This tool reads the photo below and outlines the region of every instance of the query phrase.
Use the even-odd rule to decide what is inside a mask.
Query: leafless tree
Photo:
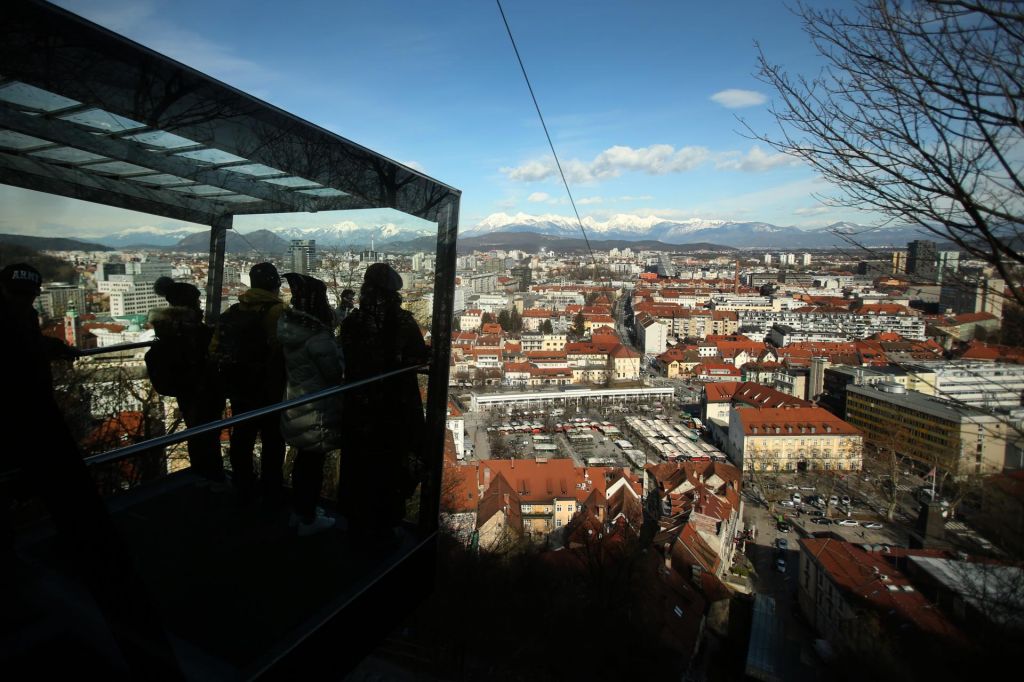
[[[759,50],[759,78],[774,89],[779,98],[772,110],[779,125],[772,134],[749,129],[752,136],[804,161],[840,190],[840,195],[823,198],[827,204],[876,210],[890,222],[908,223],[948,241],[994,266],[1018,302],[1024,303],[1019,267],[1024,264],[1024,255],[1018,248],[1024,216],[1024,172],[1018,152],[1024,133],[1024,7],[1011,0],[858,0],[854,11],[820,10],[803,3],[797,8],[807,33],[826,64],[816,77],[792,76]]]

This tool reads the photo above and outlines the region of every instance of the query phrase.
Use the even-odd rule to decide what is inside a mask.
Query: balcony
[[[97,454],[84,460],[92,476],[111,485],[78,485],[72,492],[82,503],[80,514],[51,519],[27,502],[16,519],[14,599],[5,603],[0,661],[14,678],[17,670],[38,677],[67,667],[146,679],[246,679],[344,672],[352,667],[434,588],[460,192],[47,3],[21,2],[8,9],[0,33],[0,183],[211,226],[205,321],[214,325],[221,311],[226,239],[236,216],[374,208],[397,211],[437,226],[430,364],[407,367],[201,426]],[[299,404],[379,385],[402,374],[415,374],[425,397],[424,467],[396,537],[357,543],[340,528],[302,539],[288,525],[288,508],[239,506],[231,494],[213,489],[190,470],[168,472],[166,448]],[[4,490],[18,500],[31,499],[26,470],[3,473]],[[7,443],[31,444],[46,434],[4,421]],[[328,485],[322,504],[334,514],[333,492]],[[94,349],[95,354],[132,350],[123,346]],[[385,486],[390,480],[366,480],[361,485]],[[79,534],[67,543],[69,523]],[[61,431],[54,422],[43,429]]]

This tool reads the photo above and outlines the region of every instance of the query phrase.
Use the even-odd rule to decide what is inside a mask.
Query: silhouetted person
[[[283,349],[288,378],[286,398],[291,399],[341,384],[343,377],[342,355],[333,335],[334,315],[327,300],[325,283],[316,278],[290,272],[285,276],[292,294],[291,306],[279,317],[277,335]],[[318,512],[317,505],[323,483],[325,454],[340,447],[341,397],[335,396],[285,410],[281,417],[281,427],[286,441],[297,449],[292,475],[293,487],[292,503],[295,522],[301,537],[332,528],[334,521]]]
[[[0,374],[5,382],[0,405],[0,433],[4,434],[0,455],[0,470],[19,473],[23,483],[41,499],[55,526],[61,546],[70,560],[70,565],[93,594],[109,625],[126,663],[136,678],[152,670],[154,658],[170,661],[164,635],[128,553],[113,526],[76,443],[54,398],[50,360],[75,358],[79,353],[59,340],[42,336],[33,302],[41,290],[41,274],[31,266],[20,262],[0,269]],[[34,576],[19,575],[19,565],[11,544],[13,538],[3,518],[5,539],[0,574],[0,589],[10,590],[10,594],[0,593],[0,631],[6,633],[25,626],[25,620],[17,621],[27,608],[35,617],[49,608],[48,600],[37,601]],[[102,649],[90,650],[96,639],[77,641],[67,632],[60,641],[64,650],[49,653],[66,656],[62,661],[40,660],[41,647],[30,661],[19,661],[15,651],[0,646],[6,673],[18,678],[20,665],[28,665],[33,675],[44,674],[47,665],[79,664],[112,678],[125,675],[124,665]],[[73,608],[49,617],[73,622]]]
[[[186,427],[193,427],[220,419],[224,411],[224,396],[216,372],[209,361],[208,351],[214,330],[204,324],[199,289],[192,284],[174,281],[168,277],[161,277],[154,283],[154,291],[165,298],[170,306],[152,309],[148,317],[157,337],[157,342],[145,356],[151,382],[160,394],[176,397],[181,415]],[[219,432],[211,432],[188,439],[189,459],[193,472],[212,482],[224,481],[224,469],[221,453]]]
[[[339,505],[348,517],[350,531],[355,538],[370,542],[391,540],[392,530],[405,515],[405,502],[417,486],[421,464],[421,446],[425,433],[423,407],[415,372],[345,392],[345,433],[342,447],[339,486]],[[341,326],[341,341],[346,363],[346,381],[351,382],[372,377],[404,367],[427,363],[428,351],[419,328],[411,314],[401,308],[401,278],[388,264],[376,263],[367,268],[360,293],[359,308],[351,312]]]
[[[355,292],[351,289],[346,289],[342,291],[340,303],[339,304],[335,312],[337,319],[337,323],[340,325],[355,307]]]
[[[277,337],[277,322],[285,307],[279,296],[281,279],[275,267],[269,263],[259,263],[250,270],[250,289],[240,295],[239,300],[220,316],[210,349],[231,405],[232,414],[237,415],[282,401],[286,380],[283,357]],[[264,501],[272,505],[284,502],[283,471],[285,444],[280,429],[279,414],[270,414],[233,426],[230,438],[230,456],[234,484],[243,502],[251,501],[256,494],[253,464],[255,442],[258,434],[261,441],[261,484]]]

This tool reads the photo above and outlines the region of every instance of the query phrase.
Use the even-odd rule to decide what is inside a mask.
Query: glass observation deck
[[[210,226],[206,322],[214,325],[222,308],[226,241],[235,216],[389,208],[437,226],[428,362],[187,430],[177,431],[85,458],[95,479],[148,467],[150,473],[139,486],[97,485],[88,494],[103,499],[94,512],[82,509],[82,527],[111,528],[91,550],[106,574],[86,581],[69,564],[54,526],[43,514],[14,518],[13,588],[22,597],[5,605],[0,634],[0,669],[33,671],[34,676],[68,665],[142,678],[221,679],[291,676],[307,671],[342,673],[355,664],[433,589],[445,427],[459,204],[461,192],[49,4],[23,0],[5,8],[0,35],[0,183]],[[190,438],[303,403],[378,384],[397,374],[414,374],[425,398],[426,430],[423,470],[396,541],[371,546],[355,542],[340,529],[298,539],[281,512],[239,506],[231,495],[215,493],[189,470],[168,471],[167,451]],[[144,343],[86,351],[114,362]],[[15,497],[26,496],[19,471],[5,472],[0,481]],[[393,483],[381,478],[359,482],[371,489]],[[322,503],[333,512],[330,484]]]

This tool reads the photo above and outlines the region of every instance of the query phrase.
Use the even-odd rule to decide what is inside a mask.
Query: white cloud
[[[579,205],[592,205],[599,204],[604,202],[604,198],[600,196],[593,196],[589,197],[584,197],[577,200],[576,203]]]
[[[819,215],[829,213],[832,209],[826,206],[817,206],[815,207],[804,207],[798,208],[793,211],[794,215],[803,216]]]
[[[654,198],[652,195],[641,195],[635,196],[626,195],[618,197],[618,201],[648,201]]]
[[[551,199],[551,195],[545,192],[534,192],[527,197],[527,200],[531,202],[546,202]]]
[[[632,171],[655,175],[683,172],[694,169],[710,157],[710,152],[707,148],[695,146],[683,147],[677,150],[672,145],[656,144],[648,147],[636,148],[618,145],[606,149],[589,162],[573,159],[562,165],[569,182],[591,182],[618,177],[624,172]],[[524,181],[538,181],[557,175],[557,169],[552,159],[536,159],[516,167],[506,167],[499,170],[513,180]]]
[[[277,76],[272,69],[234,54],[230,47],[170,21],[152,0],[59,0],[58,4],[62,5],[72,12],[134,40],[148,47],[221,80],[250,91],[260,97],[266,94],[253,92]]]
[[[729,109],[742,108],[756,106],[763,104],[767,101],[767,97],[763,94],[755,91],[738,89],[728,89],[718,92],[710,97],[711,100]]]
[[[413,170],[417,171],[421,173],[426,174],[425,168],[419,163],[411,160],[403,161],[400,160],[397,162]]]
[[[722,170],[737,170],[749,172],[761,172],[784,166],[795,166],[801,163],[800,159],[781,153],[768,154],[759,147],[754,146],[746,154],[736,151],[725,152],[718,155],[716,162],[716,168]]]

